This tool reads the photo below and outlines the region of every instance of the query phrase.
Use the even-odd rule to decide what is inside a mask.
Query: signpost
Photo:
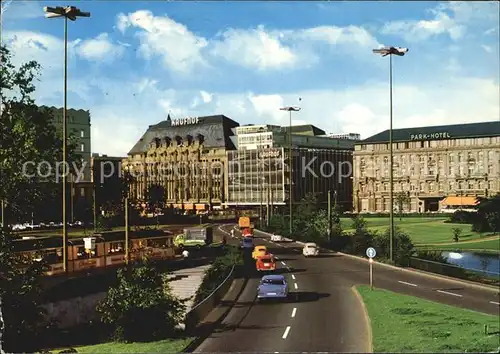
[[[370,289],[373,290],[373,259],[376,255],[376,251],[373,247],[369,247],[366,251],[366,254],[369,259],[369,264],[370,268],[369,273],[370,271]]]

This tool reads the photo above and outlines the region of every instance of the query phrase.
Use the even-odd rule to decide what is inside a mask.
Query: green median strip
[[[371,291],[368,286],[358,286],[357,289],[366,305],[371,322],[374,352],[425,352],[429,353],[458,352],[490,352],[498,350],[500,345],[499,338],[500,323],[497,316],[489,315],[400,294],[378,289]]]
[[[168,339],[151,342],[136,342],[128,343],[112,342],[94,345],[78,347],[75,348],[78,353],[179,353],[183,351],[194,338],[182,338],[180,339]]]

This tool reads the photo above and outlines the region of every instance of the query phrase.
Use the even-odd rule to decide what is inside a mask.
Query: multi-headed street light
[[[289,112],[289,162],[290,160],[289,167],[289,217],[290,215],[289,222],[289,227],[290,237],[292,234],[292,224],[293,226],[292,217],[293,194],[292,185],[292,171],[293,167],[292,146],[292,112],[297,112],[302,109],[299,107],[293,106],[281,107],[280,110]]]
[[[66,202],[67,196],[67,169],[66,171],[67,163],[67,41],[67,24],[68,20],[75,21],[79,17],[90,17],[90,12],[83,12],[78,8],[71,6],[65,7],[44,7],[45,16],[48,18],[57,18],[64,17],[64,91],[63,124],[63,150],[62,197],[63,207],[62,205],[63,239],[63,255],[64,271],[68,272],[68,267],[67,246],[68,242],[67,227]]]
[[[393,185],[393,108],[392,85],[392,56],[395,55],[400,56],[404,56],[408,52],[408,48],[394,47],[384,47],[386,48],[373,49],[373,53],[382,55],[382,57],[389,56],[390,65],[390,117],[389,140],[389,152],[390,156],[389,161],[390,165],[389,169],[390,179],[390,244],[390,260],[393,261],[393,254],[394,232],[394,214]]]

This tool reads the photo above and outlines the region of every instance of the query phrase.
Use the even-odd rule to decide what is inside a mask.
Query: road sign
[[[370,257],[370,259],[375,257],[376,255],[376,251],[373,247],[369,247],[368,249],[367,247],[366,254],[369,259]]]

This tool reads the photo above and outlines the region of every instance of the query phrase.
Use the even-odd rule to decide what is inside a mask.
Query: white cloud
[[[200,93],[202,99],[204,103],[210,103],[212,101],[213,95],[207,92],[202,90]]]
[[[472,26],[489,26],[494,25],[498,26],[498,18],[499,6],[498,2],[451,1],[437,5],[428,11],[434,18],[426,20],[400,20],[391,22],[385,25],[381,31],[385,34],[398,35],[410,42],[422,41],[437,35],[447,34],[452,40],[456,41],[462,38],[469,33],[467,29]],[[485,33],[491,33],[496,29],[490,28]]]
[[[480,46],[488,53],[492,53],[493,50],[491,46],[485,45]]]
[[[190,31],[185,25],[178,23],[166,16],[154,16],[151,11],[141,10],[127,15],[123,14],[118,14],[117,26],[120,31],[124,33],[127,28],[132,27],[138,28],[142,30],[137,34],[141,42],[139,51],[146,59],[156,56],[160,56],[167,67],[179,73],[187,73],[197,66],[205,66],[206,63],[200,51],[208,45],[207,39],[198,36]]]
[[[279,34],[266,32],[263,26],[259,26],[258,28],[249,30],[237,29],[230,29],[221,34],[222,39],[218,40],[213,43],[212,54],[223,58],[231,62],[250,68],[261,70],[288,67],[292,66],[296,63],[298,59],[296,54],[292,52],[291,48],[284,46],[280,41]]]
[[[31,1],[8,0],[2,2],[1,10],[1,17],[2,21],[10,21],[19,20],[32,19],[44,16],[43,9],[39,2]]]
[[[84,40],[78,43],[77,51],[80,56],[90,61],[98,61],[100,62],[105,61],[109,62],[114,60],[122,56],[125,50],[123,45],[113,43],[110,39],[108,33],[100,33],[96,38]]]

